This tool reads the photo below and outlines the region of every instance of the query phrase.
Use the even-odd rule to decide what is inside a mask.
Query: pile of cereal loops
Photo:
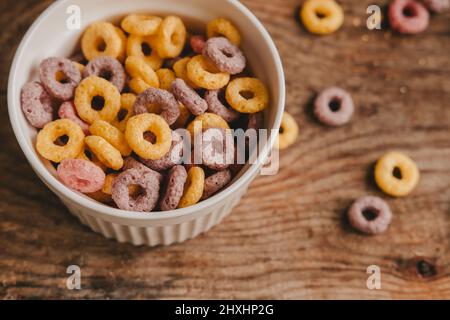
[[[259,79],[249,76],[245,55],[239,48],[241,41],[240,33],[230,21],[222,18],[215,19],[207,24],[206,35],[188,33],[182,20],[176,16],[161,17],[132,14],[124,18],[119,27],[107,22],[95,22],[88,27],[81,38],[82,58],[78,61],[60,57],[50,57],[41,62],[39,70],[40,80],[27,83],[21,90],[21,104],[25,117],[32,126],[39,130],[36,141],[36,148],[39,154],[53,164],[59,178],[65,185],[98,201],[125,210],[143,212],[172,210],[187,207],[210,197],[228,185],[243,166],[236,161],[238,152],[230,129],[256,130],[264,126],[263,111],[269,106],[269,92]],[[183,161],[183,138],[175,129],[185,128],[191,138],[203,141],[199,162]],[[285,129],[280,148],[286,147],[294,142],[298,129],[296,123],[285,113],[284,123]],[[204,152],[214,137],[224,144],[213,152]]]

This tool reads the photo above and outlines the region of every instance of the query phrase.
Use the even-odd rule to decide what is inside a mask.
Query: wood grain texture
[[[254,181],[248,193],[230,216],[209,232],[183,244],[152,249],[117,243],[103,238],[80,224],[34,174],[14,138],[7,114],[6,96],[7,78],[13,54],[24,32],[51,1],[31,0],[24,1],[4,0],[0,2],[0,90],[1,99],[0,136],[2,149],[0,155],[0,298],[156,298],[257,298],[261,299],[374,298],[450,298],[450,13],[432,17],[429,29],[421,35],[406,37],[393,34],[387,30],[370,31],[365,28],[366,8],[375,1],[361,0],[341,0],[346,15],[344,28],[332,36],[319,37],[308,34],[298,22],[299,0],[247,0],[243,1],[267,27],[280,52],[286,73],[287,93],[287,109],[300,122],[301,134],[296,144],[281,154],[281,170],[277,176],[261,177]],[[380,155],[391,149],[403,150],[417,162],[421,172],[420,184],[413,194],[405,198],[395,199],[384,196],[374,184],[371,175],[374,163]],[[348,225],[343,213],[354,199],[365,194],[383,196],[394,211],[394,219],[387,233],[375,237],[367,237],[354,232]],[[310,103],[320,89],[337,84],[352,92],[357,109],[350,125],[337,129],[324,128],[313,119]],[[82,291],[69,291],[65,287],[67,265],[78,264],[82,270]],[[382,290],[366,289],[366,267],[377,264],[382,270]]]

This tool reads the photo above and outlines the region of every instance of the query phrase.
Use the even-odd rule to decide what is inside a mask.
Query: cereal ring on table
[[[147,37],[143,37],[135,35],[131,35],[128,39],[127,44],[127,55],[136,57],[141,58],[154,70],[160,69],[163,63],[163,59],[159,57],[155,48],[155,36]]]
[[[53,120],[53,101],[52,97],[48,94],[44,87],[38,82],[29,82],[22,87],[21,94],[21,107],[25,117],[32,126],[36,128],[41,128]]]
[[[156,71],[160,84],[160,88],[169,91],[171,87],[172,82],[174,81],[176,77],[174,72],[172,70],[165,68],[161,68]]]
[[[247,77],[237,78],[230,82],[226,89],[226,100],[233,109],[241,113],[255,113],[263,110],[269,105],[269,95],[266,87],[259,79]]]
[[[159,27],[162,20],[160,17],[148,15],[142,15],[132,14],[127,16],[123,19],[121,23],[121,27],[127,32],[132,35],[143,36],[149,36],[154,34],[158,31],[158,27]]]
[[[67,101],[63,103],[62,103],[58,111],[58,116],[62,119],[70,119],[81,127],[85,135],[89,135],[89,124],[88,124],[79,118],[76,112],[75,106],[73,102],[71,101]]]
[[[114,170],[120,170],[123,166],[123,159],[120,152],[115,148],[107,141],[103,137],[98,136],[90,135],[92,136],[87,136],[84,140],[86,144],[94,155],[106,166]]]
[[[174,58],[180,55],[185,45],[187,33],[186,29],[183,22],[179,17],[173,16],[166,16],[161,23],[158,29],[155,45],[159,57],[164,58]]]
[[[187,75],[191,82],[193,82],[196,86],[210,90],[219,89],[227,85],[230,79],[230,75],[229,74],[218,71],[216,67],[209,62],[205,57],[201,55],[194,56],[188,63],[186,67],[187,71]]]
[[[211,128],[204,131],[202,137],[201,156],[202,164],[211,169],[216,170],[223,170],[230,166],[234,161],[235,148],[234,147],[234,139],[231,130],[219,128]]]
[[[413,160],[407,156],[399,152],[389,152],[382,156],[377,162],[375,168],[375,180],[380,189],[384,192],[392,196],[398,197],[405,196],[411,192],[418,185],[420,173],[417,167]]]
[[[160,172],[168,169],[182,162],[183,148],[183,141],[181,136],[176,132],[172,130],[172,142],[171,147],[168,153],[164,155],[161,159],[153,160],[140,158],[140,161],[145,165],[153,170]],[[149,142],[154,143],[154,135]]]
[[[297,123],[291,115],[284,111],[280,127],[280,132],[277,140],[274,146],[280,149],[284,149],[294,144],[297,138],[299,130]]]
[[[186,182],[188,176],[185,168],[180,165],[176,165],[170,169],[166,179],[167,179],[165,190],[159,202],[161,210],[166,211],[172,210],[176,209],[179,203],[184,191],[184,186]]]
[[[86,78],[91,76],[95,76],[103,78],[108,81],[115,85],[120,92],[122,91],[125,85],[126,77],[125,71],[121,63],[117,59],[110,57],[99,57],[92,60],[88,64],[84,69],[83,73],[83,77]]]
[[[234,122],[240,117],[240,113],[232,109],[227,107],[225,104],[226,101],[224,97],[224,90],[208,90],[205,94],[205,100],[207,103],[209,112],[214,113],[222,117],[225,121],[230,122]]]
[[[121,97],[119,91],[113,84],[102,78],[94,76],[91,76],[81,81],[75,92],[75,96],[74,103],[78,114],[81,119],[90,124],[99,119],[110,122],[115,119],[120,109],[120,101]],[[101,97],[104,101],[103,108],[99,111],[95,110],[92,106],[95,97]]]
[[[165,90],[150,87],[139,95],[136,100],[133,106],[134,114],[136,115],[148,112],[150,107],[152,113],[158,113],[157,107],[161,109],[160,116],[170,125],[174,123],[180,114],[179,105],[172,93]]]
[[[159,88],[159,81],[158,77],[153,69],[141,58],[131,56],[126,59],[125,66],[127,72],[131,78],[129,82],[129,86],[135,93],[139,94],[146,90],[146,89],[150,87]]]
[[[67,186],[77,191],[84,193],[92,193],[101,190],[105,180],[105,173],[97,166],[93,163],[89,161],[78,159],[63,159],[57,168],[57,174],[60,180]]]
[[[157,203],[160,189],[160,183],[154,175],[148,172],[144,172],[136,169],[130,169],[123,172],[117,177],[114,179],[112,187],[112,198],[119,209],[140,212],[149,212],[153,210]],[[136,198],[130,196],[129,189],[131,185],[137,185],[142,190]]]
[[[206,38],[204,36],[200,35],[195,35],[190,37],[190,46],[193,52],[197,54],[202,54],[203,50],[204,47],[206,42]]]
[[[101,203],[108,204],[110,204],[112,201],[111,195],[103,193],[100,189],[99,191],[98,191],[91,193],[87,193],[86,195],[92,199]]]
[[[211,61],[214,65],[219,71],[234,75],[240,73],[245,69],[246,63],[246,59],[244,55],[240,49],[236,46],[231,43],[227,38],[221,37],[215,37],[209,39],[206,43],[203,50],[202,54]]]
[[[188,125],[187,129],[192,137],[194,137],[198,134],[210,128],[217,128],[230,129],[228,123],[222,118],[220,116],[213,113],[205,113],[199,116],[198,116]]]
[[[132,151],[127,142],[124,134],[117,128],[111,124],[105,121],[101,120],[97,120],[90,126],[89,130],[92,135],[99,136],[103,138],[122,154],[120,155],[126,156],[130,155]]]
[[[429,23],[430,16],[427,10],[424,5],[419,2],[412,0],[394,0],[389,6],[388,15],[391,28],[400,33],[407,34],[415,34],[419,33],[423,31],[428,27]]]
[[[450,7],[450,0],[425,0],[423,1],[426,7],[431,11],[437,13],[441,13],[448,10]]]
[[[187,85],[184,80],[178,78],[173,81],[171,86],[171,90],[176,99],[186,107],[187,107],[190,112],[191,113],[196,116],[203,114],[207,110],[208,106],[205,100],[198,95],[198,93]]]
[[[132,157],[128,157],[124,159],[124,165],[122,169],[124,171],[131,169],[136,169],[140,171],[150,172],[151,173],[157,178],[159,182],[163,182],[163,175],[158,172],[151,169],[146,166]]]
[[[81,38],[81,48],[86,59],[90,61],[100,56],[109,56],[120,60],[120,56],[123,54],[124,46],[122,38],[115,26],[108,22],[95,22],[88,27]]]
[[[371,196],[364,196],[355,201],[350,208],[348,212],[348,218],[351,225],[356,229],[364,233],[373,235],[382,233],[386,231],[392,219],[392,213],[387,203],[380,198]]]
[[[189,169],[187,179],[184,188],[183,195],[178,204],[178,208],[184,208],[195,204],[201,199],[203,192],[204,188],[205,174],[203,170],[199,167],[195,166]]]
[[[207,24],[207,37],[210,38],[214,37],[223,36],[229,40],[232,43],[237,46],[239,46],[241,41],[241,37],[239,32],[235,26],[228,20],[223,18],[218,18],[213,20]]]
[[[160,159],[169,151],[172,144],[172,137],[171,130],[168,124],[160,115],[145,113],[131,117],[128,122],[125,134],[128,144],[136,154],[142,158],[155,160]],[[156,138],[156,143],[151,143],[145,140],[144,133],[149,131],[154,134]]]
[[[81,127],[74,122],[68,119],[58,119],[45,125],[43,129],[38,133],[37,137],[36,148],[40,155],[46,159],[58,163],[65,159],[74,158],[82,151],[84,143],[83,142],[85,136]],[[56,144],[55,141],[64,136],[68,136],[68,140],[66,144],[62,146]]]
[[[177,78],[180,78],[184,80],[190,87],[194,89],[198,89],[199,87],[192,82],[189,78],[187,72],[187,64],[191,61],[191,57],[184,57],[184,58],[177,60],[173,65],[173,69]]]
[[[308,31],[315,34],[324,35],[332,33],[339,29],[342,25],[344,20],[344,13],[340,5],[333,0],[307,0],[302,6],[300,14],[303,24]]]
[[[314,115],[323,123],[330,126],[340,126],[349,122],[354,112],[354,103],[349,93],[342,89],[335,87],[331,87],[324,90],[316,97],[314,104]]]
[[[50,95],[56,98],[64,101],[73,98],[75,89],[81,80],[81,74],[78,68],[69,59],[52,57],[53,58],[48,58],[41,62],[39,70],[41,83]],[[56,75],[59,72],[65,75],[62,81],[56,81]]]
[[[180,114],[176,121],[171,127],[174,129],[176,129],[184,127],[189,119],[191,115],[191,114],[189,111],[183,104],[179,103]]]
[[[131,93],[125,93],[121,95],[121,106],[116,118],[110,123],[115,126],[120,130],[125,132],[126,126],[126,125],[129,119],[133,114],[133,106],[137,96]]]
[[[203,194],[201,200],[204,200],[210,197],[226,186],[231,180],[231,174],[230,170],[223,170],[218,172],[217,172],[206,178],[204,184],[204,189]]]

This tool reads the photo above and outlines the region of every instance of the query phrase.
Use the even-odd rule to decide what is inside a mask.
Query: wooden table
[[[30,0],[25,1],[3,0],[0,4],[0,63],[1,99],[0,136],[2,150],[0,156],[0,298],[199,298],[280,299],[361,298],[365,299],[450,298],[450,13],[432,17],[427,32],[416,36],[398,36],[387,30],[369,31],[365,26],[367,6],[375,1],[363,0],[341,0],[346,15],[344,27],[335,34],[324,37],[309,35],[298,22],[299,0],[249,0],[243,1],[264,24],[275,40],[285,66],[287,89],[287,109],[300,123],[301,133],[296,145],[282,152],[281,169],[278,175],[258,178],[240,204],[224,222],[207,233],[185,243],[168,247],[148,248],[116,243],[92,232],[77,221],[35,175],[18,146],[9,123],[6,101],[7,78],[13,54],[23,34],[34,20],[52,1]],[[404,151],[416,161],[421,171],[420,185],[409,197],[395,199],[382,195],[371,178],[374,162],[385,152],[393,149]],[[345,218],[345,211],[354,199],[367,194],[380,196],[388,201],[394,213],[393,223],[385,234],[373,237],[364,236],[352,230]],[[318,124],[311,113],[311,101],[320,89],[337,84],[352,93],[357,109],[351,123],[343,128],[331,129]],[[82,269],[82,291],[66,290],[66,268],[74,263]],[[366,286],[368,265],[381,267],[381,290],[369,290]]]

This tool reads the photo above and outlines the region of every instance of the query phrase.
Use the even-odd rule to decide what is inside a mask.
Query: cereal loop
[[[179,203],[184,191],[184,186],[186,182],[187,178],[187,173],[185,168],[181,165],[177,165],[171,168],[167,176],[167,180],[164,193],[161,198],[160,203],[160,209],[164,211],[172,210],[176,209]]]
[[[278,140],[275,145],[278,149],[284,149],[294,144],[297,138],[299,130],[297,123],[291,115],[284,111],[280,127],[280,131],[279,135]]]
[[[164,155],[161,159],[154,160],[148,159],[140,159],[142,163],[151,169],[160,172],[169,169],[178,164],[182,162],[183,148],[183,141],[181,136],[176,132],[172,130],[172,142],[171,147],[168,153]],[[154,137],[152,134],[152,139],[147,141],[154,143]]]
[[[89,129],[92,135],[99,136],[103,138],[108,142],[122,154],[120,155],[126,156],[130,155],[132,151],[127,142],[123,133],[117,128],[111,124],[102,120],[96,120],[90,127]]]
[[[120,57],[123,53],[124,47],[123,40],[116,29],[116,27],[110,23],[106,22],[95,22],[87,28],[81,39],[81,48],[86,59],[90,61],[100,56],[109,56],[120,60]]]
[[[158,30],[157,34],[157,38],[155,42],[156,49],[158,54],[161,58],[174,58],[180,55],[184,47],[186,40],[187,33],[183,21],[179,17],[173,16],[167,16],[161,23]]]
[[[227,85],[230,79],[230,75],[226,73],[221,72],[214,66],[202,55],[197,55],[190,60],[186,66],[187,70],[187,76],[196,86],[210,90],[219,89]]]
[[[225,187],[231,180],[231,174],[230,170],[223,170],[215,173],[205,179],[204,185],[204,189],[203,194],[201,200],[203,200],[207,199]]]
[[[388,14],[390,25],[393,29],[400,33],[407,34],[416,34],[424,31],[428,26],[430,17],[429,13],[422,3],[412,0],[395,0],[390,4]]]
[[[61,58],[51,57],[53,58],[48,58],[41,62],[39,70],[41,83],[50,95],[56,98],[64,101],[73,98],[75,90],[81,79],[81,74],[79,70],[71,60],[65,58]],[[63,75],[61,80],[57,82],[57,74]]]
[[[198,89],[199,87],[192,82],[189,78],[187,72],[187,64],[191,61],[191,57],[185,57],[181,59],[180,59],[174,63],[173,68],[174,71],[177,78],[180,78],[184,80],[190,87],[194,89]]]
[[[84,141],[89,148],[92,152],[99,160],[101,162],[106,166],[114,170],[118,170],[122,168],[123,164],[123,159],[120,152],[102,137],[98,136],[91,135],[86,137]]]
[[[232,43],[237,46],[239,46],[241,42],[241,37],[239,32],[235,26],[228,20],[223,18],[219,18],[214,20],[213,20],[207,24],[207,37],[210,38],[214,37],[223,36],[229,40]]]
[[[203,193],[204,187],[205,175],[203,169],[195,166],[188,170],[188,175],[187,180],[184,187],[183,195],[178,204],[178,208],[184,208],[196,204],[201,198]]]
[[[160,69],[163,63],[163,59],[159,57],[155,48],[155,37],[144,37],[132,35],[128,38],[127,45],[127,56],[134,56],[142,59],[154,70]]]
[[[246,65],[246,59],[244,55],[240,49],[236,46],[231,43],[227,38],[221,37],[215,37],[209,39],[206,43],[203,50],[203,55],[210,60],[219,71],[234,75],[242,72]]]
[[[349,93],[342,89],[335,87],[331,87],[321,92],[315,100],[314,105],[314,115],[323,123],[330,126],[340,126],[349,122],[354,112],[354,103]]]
[[[315,34],[324,35],[332,33],[339,29],[342,25],[344,20],[344,14],[342,8],[333,0],[307,0],[302,6],[300,14],[301,18],[306,29],[310,32]]]
[[[118,60],[111,57],[99,57],[89,62],[83,71],[83,77],[86,78],[91,76],[95,76],[103,78],[111,83],[116,86],[119,92],[121,92],[125,86],[126,76],[125,71],[122,65]]]
[[[207,109],[208,105],[204,99],[200,97],[198,93],[187,85],[184,80],[178,78],[172,82],[171,90],[176,99],[186,107],[187,107],[192,114],[196,116],[203,114]]]
[[[174,96],[170,92],[160,89],[152,88],[150,87],[139,95],[136,100],[133,107],[134,113],[135,115],[145,113],[150,111],[152,113],[160,113],[160,116],[170,125],[174,123],[178,117],[180,113],[179,105]]]
[[[112,191],[112,185],[114,180],[118,175],[119,174],[111,173],[107,175],[106,174],[105,181],[101,190],[102,192],[106,194],[111,195]]]
[[[62,119],[70,119],[81,127],[85,135],[89,135],[89,124],[80,119],[76,113],[75,105],[72,101],[69,101],[62,103],[58,111],[58,116]]]
[[[229,108],[225,105],[224,90],[208,90],[205,94],[205,100],[207,103],[209,112],[214,113],[222,117],[225,121],[230,122],[234,122],[240,117],[240,113],[239,113],[231,108]]]
[[[253,78],[246,77],[242,78],[236,78],[230,82],[226,89],[226,100],[233,109],[241,113],[255,113],[263,110],[269,105],[269,94],[264,84],[259,79]]]
[[[364,233],[373,235],[382,233],[386,231],[392,219],[392,214],[390,209],[386,202],[377,197],[367,196],[360,198],[353,203],[348,212],[348,218],[351,225],[356,229]]]
[[[51,96],[47,92],[43,86],[38,82],[30,82],[23,86],[21,93],[21,107],[25,117],[32,126],[36,128],[41,128],[53,120],[53,102]]]
[[[135,159],[131,157],[128,157],[124,159],[124,165],[122,169],[124,171],[130,169],[136,169],[140,171],[147,172],[149,172],[156,177],[159,182],[162,182],[163,178],[163,175],[158,172],[151,169]]]
[[[67,186],[77,191],[84,193],[92,193],[100,190],[105,182],[105,173],[97,166],[93,163],[89,161],[78,159],[63,159],[57,168],[57,174],[60,180]]]
[[[187,129],[192,137],[194,137],[198,134],[210,128],[217,128],[230,129],[229,125],[224,119],[217,115],[213,113],[205,113],[199,116],[198,116],[188,125]]]
[[[149,36],[154,34],[158,31],[158,27],[159,27],[162,20],[160,17],[143,15],[132,14],[127,16],[123,19],[121,23],[121,27],[127,32],[132,35],[141,36]]]
[[[121,95],[121,106],[119,111],[116,117],[111,123],[113,125],[123,132],[125,131],[126,127],[126,125],[129,119],[133,114],[133,106],[137,96],[131,93],[125,93]]]
[[[129,86],[135,93],[139,94],[146,90],[146,89],[150,87],[159,88],[159,81],[158,77],[153,69],[141,58],[131,56],[126,59],[125,66],[126,70],[132,79],[129,82]]]
[[[176,79],[175,73],[171,70],[166,68],[163,68],[158,70],[157,69],[156,73],[158,77],[160,84],[160,88],[169,91],[171,87],[172,82]]]

